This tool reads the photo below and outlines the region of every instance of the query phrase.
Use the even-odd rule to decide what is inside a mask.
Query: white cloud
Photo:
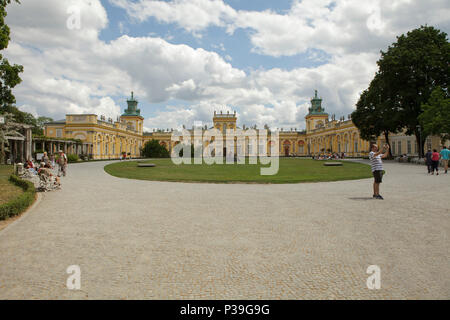
[[[129,32],[129,28],[126,26],[124,21],[120,21],[118,24],[118,26],[120,34],[125,34]]]
[[[177,0],[168,2],[162,1],[145,1],[133,2],[125,0],[110,0],[111,3],[126,10],[130,16],[142,22],[151,17],[155,17],[158,21],[166,23],[176,23],[186,30],[195,34],[209,26],[215,25],[224,26],[227,20],[235,15],[235,10],[225,4],[220,0]]]
[[[158,112],[155,116],[145,120],[145,124],[148,129],[153,128],[158,128],[165,129],[176,128],[180,129],[184,125],[189,129],[193,126],[195,121],[201,121],[203,125],[212,126],[212,116],[215,111],[232,112],[233,110],[229,107],[223,104],[206,102],[200,102],[200,103],[187,106],[169,106],[163,111]]]
[[[212,44],[211,47],[215,49],[218,49],[222,51],[226,51],[226,49],[223,43],[219,43],[221,44]]]
[[[194,49],[188,46],[171,44],[160,38],[135,38],[127,36],[123,36],[109,44],[103,44],[97,54],[106,62],[119,68],[133,79],[134,84],[140,87],[149,101],[156,102],[161,102],[172,98],[192,100],[199,100],[207,96],[206,92],[209,87],[220,86],[229,86],[242,81],[246,77],[244,72],[234,68],[226,62],[215,52],[209,52],[202,49]]]
[[[210,86],[229,85],[246,77],[244,72],[234,68],[216,53],[190,47],[185,45],[173,45],[162,39],[149,37],[137,38],[123,36],[108,44],[92,37],[93,33],[98,34],[107,24],[104,10],[99,1],[88,1],[97,11],[81,11],[83,24],[80,30],[70,30],[65,27],[66,8],[71,5],[71,1],[49,1],[44,5],[37,6],[32,2],[25,2],[18,6],[9,7],[8,23],[13,31],[12,40],[6,54],[13,62],[24,65],[25,71],[22,75],[23,82],[14,90],[19,101],[30,110],[38,110],[38,113],[59,117],[69,112],[112,113],[117,111],[115,106],[104,103],[114,97],[133,90],[140,96],[151,102],[161,102],[170,98],[201,99],[204,90]],[[52,5],[51,15],[46,16],[47,21],[41,29],[41,11],[48,5]],[[96,97],[107,98],[101,104]],[[83,9],[88,0],[79,2]],[[30,39],[29,32],[30,28],[34,36]],[[40,14],[34,15],[35,9]],[[24,26],[23,20],[27,21]]]
[[[105,10],[99,0],[43,0],[41,1],[23,1],[21,5],[10,4],[7,21],[12,31],[12,41],[5,53],[12,62],[24,65],[23,82],[13,90],[21,108],[39,115],[47,115],[60,119],[67,113],[95,113],[115,118],[120,112],[117,98],[133,90],[142,102],[164,102],[173,99],[185,101],[184,106],[169,106],[145,121],[145,128],[174,128],[183,123],[190,127],[196,119],[210,124],[214,110],[232,111],[237,109],[240,124],[262,126],[266,123],[273,127],[302,127],[309,100],[316,88],[324,98],[324,107],[328,113],[350,114],[361,90],[366,88],[376,69],[379,49],[394,40],[394,36],[406,31],[425,20],[430,23],[443,23],[448,26],[442,1],[435,0],[425,7],[409,1],[375,2],[369,6],[354,1],[340,1],[329,10],[330,1],[294,1],[291,9],[286,13],[237,11],[220,1],[194,0],[132,2],[124,0],[110,0],[141,22],[151,16],[167,23],[175,23],[193,33],[200,33],[211,25],[226,27],[230,33],[236,28],[247,28],[255,50],[261,53],[276,56],[307,52],[311,59],[326,62],[320,66],[312,68],[276,69],[259,69],[247,73],[230,65],[231,57],[222,57],[215,52],[170,43],[153,34],[140,38],[124,35],[108,43],[99,40],[98,35],[109,23]],[[69,30],[66,26],[67,8],[75,3],[80,6],[81,30]],[[181,15],[187,9],[189,14]]]
[[[162,22],[176,24],[189,32],[198,34],[211,26],[224,27],[231,35],[238,28],[250,30],[249,36],[255,52],[276,57],[293,55],[305,52],[311,48],[320,49],[332,54],[338,54],[373,51],[377,51],[395,41],[395,36],[424,24],[435,25],[448,30],[450,26],[450,8],[446,0],[417,1],[409,0],[364,0],[360,1],[348,0],[293,0],[290,10],[282,14],[268,10],[260,12],[252,11],[236,10],[221,0],[188,0],[154,1],[142,0],[135,2],[128,0],[110,0],[110,2],[126,10],[130,16],[140,21],[153,17]]]
[[[395,41],[395,36],[427,23],[431,25],[442,24],[445,28],[449,28],[449,20],[442,17],[442,12],[450,16],[450,9],[446,0],[428,2],[424,1],[384,0],[369,0],[361,1],[343,0],[339,1],[325,0],[304,0],[293,2],[292,7],[287,14],[279,14],[267,11],[263,12],[239,12],[233,26],[230,30],[237,28],[248,28],[254,31],[249,35],[255,51],[264,54],[275,56],[292,55],[305,52],[310,48],[320,49],[332,54],[342,54],[359,52],[378,51]],[[331,7],[332,2],[336,5]]]

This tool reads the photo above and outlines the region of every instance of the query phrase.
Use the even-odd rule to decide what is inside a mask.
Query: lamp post
[[[422,126],[418,125],[416,127],[418,131],[419,135],[419,150],[418,155],[419,153],[419,159],[421,159],[422,151],[421,153],[422,149],[421,134],[421,127]]]

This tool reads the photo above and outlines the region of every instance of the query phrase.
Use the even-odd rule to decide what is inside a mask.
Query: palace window
[[[62,136],[62,129],[56,129],[56,136],[57,138],[61,138]]]
[[[392,148],[393,155],[395,152],[395,141],[393,141],[391,142]]]
[[[259,153],[260,155],[264,155],[267,154],[266,146],[264,142],[264,140],[260,140],[262,141],[259,141],[259,147],[258,145]]]
[[[398,155],[401,155],[402,153],[401,141],[398,141]]]
[[[411,154],[412,153],[411,142],[409,139],[407,142],[407,154]]]

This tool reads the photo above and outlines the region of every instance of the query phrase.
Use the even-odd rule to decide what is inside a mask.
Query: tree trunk
[[[423,158],[424,154],[424,144],[426,139],[426,135],[425,138],[423,133],[420,133],[416,130],[415,132],[416,142],[419,149],[418,155],[419,153],[419,158]]]
[[[391,144],[390,146],[389,137],[389,131],[384,131],[384,136],[386,141],[386,145],[387,143],[389,146],[389,159],[392,159],[393,158],[392,153]]]
[[[5,159],[6,155],[4,151],[4,144],[3,139],[0,143],[0,164],[4,164],[5,163]]]

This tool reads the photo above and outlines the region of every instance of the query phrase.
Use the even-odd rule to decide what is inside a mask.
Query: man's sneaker
[[[380,195],[378,195],[377,194],[376,199],[383,200],[385,199]]]

